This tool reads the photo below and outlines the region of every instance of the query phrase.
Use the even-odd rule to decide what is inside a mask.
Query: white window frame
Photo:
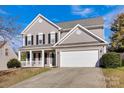
[[[7,47],[5,50],[5,56],[9,56],[9,49]]]
[[[50,32],[50,40],[51,38],[50,42],[51,44],[55,44],[55,38],[56,40],[55,33],[56,32]]]
[[[42,45],[43,43],[43,33],[38,33],[38,45]],[[42,42],[40,44],[40,39]]]
[[[22,36],[23,40],[23,46],[25,46],[25,35]]]
[[[28,34],[27,37],[27,45],[32,45],[31,34]],[[30,43],[29,44],[29,42],[30,42]]]

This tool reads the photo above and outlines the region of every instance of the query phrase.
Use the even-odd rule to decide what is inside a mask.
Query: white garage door
[[[88,51],[72,51],[64,52],[60,52],[60,67],[95,67],[98,60],[98,50],[92,50]]]

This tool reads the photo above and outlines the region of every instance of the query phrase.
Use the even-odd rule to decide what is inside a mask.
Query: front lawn
[[[43,72],[45,72],[51,69],[49,68],[21,68],[21,69],[6,71],[0,71],[0,85],[1,89],[3,87],[8,87],[12,85],[22,81],[29,78],[34,76]]]
[[[105,77],[106,83],[107,84],[106,87],[111,88],[124,88],[124,67],[121,67],[117,68],[103,68],[103,73]]]

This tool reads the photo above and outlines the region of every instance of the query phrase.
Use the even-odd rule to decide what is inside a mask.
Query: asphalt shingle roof
[[[103,25],[104,24],[103,17],[98,17],[96,18],[82,19],[78,20],[70,21],[58,23],[56,24],[59,26],[63,29],[65,29],[72,28],[78,24],[79,24],[85,27],[86,26],[90,26],[99,25]]]

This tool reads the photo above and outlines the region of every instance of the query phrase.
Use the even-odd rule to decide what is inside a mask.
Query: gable
[[[7,42],[2,49],[3,56],[7,59],[5,60],[9,60],[13,58],[17,58],[17,56],[15,52],[9,43]],[[8,49],[8,56],[5,56],[5,52],[7,52],[4,50]]]
[[[40,15],[39,15],[26,27],[22,33],[23,34],[31,34],[44,33],[48,33],[52,31],[56,32],[57,31],[61,28],[59,27],[55,24],[50,21],[44,17]]]
[[[83,30],[79,28],[77,28],[73,31],[75,32],[72,32],[68,38],[61,43],[62,44],[66,44],[79,43],[87,43],[96,42],[97,44],[98,40],[97,40],[93,37],[87,33]]]
[[[91,32],[87,29],[86,28],[81,26],[82,25],[77,24],[73,29],[69,31],[66,35],[59,40],[54,46],[62,44],[68,44],[83,43],[94,43],[92,42],[99,43],[106,43],[107,45],[107,42],[103,39]]]

